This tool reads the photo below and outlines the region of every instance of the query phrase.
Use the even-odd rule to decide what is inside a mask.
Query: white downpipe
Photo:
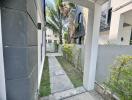
[[[4,64],[3,55],[3,47],[2,38],[2,34],[1,21],[1,8],[0,10],[0,100],[6,100],[6,91],[5,78]]]
[[[45,33],[43,29],[44,25],[44,22],[43,22],[41,9],[39,9],[40,5],[38,5],[37,14],[37,19],[38,23],[41,23],[42,25],[41,30],[38,30],[38,89],[39,89],[41,81],[41,80],[43,69],[44,62],[45,58],[45,54],[43,54],[45,52],[43,50],[41,47],[42,44],[46,44],[45,43],[44,40],[45,42],[45,37],[42,36],[45,36]],[[39,1],[40,0],[38,0],[38,4],[40,4]],[[41,56],[42,54],[42,59],[41,60]],[[45,48],[45,47],[46,46],[42,47]],[[42,53],[41,50],[41,48],[42,49]],[[43,41],[44,43],[42,43]]]

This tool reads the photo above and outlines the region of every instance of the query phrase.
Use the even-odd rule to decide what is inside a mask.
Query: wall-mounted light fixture
[[[125,41],[124,40],[123,36],[122,38],[121,36],[121,42]]]
[[[39,30],[41,30],[41,23],[38,23],[37,25]]]

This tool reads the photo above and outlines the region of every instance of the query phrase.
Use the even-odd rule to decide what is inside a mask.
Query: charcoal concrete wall
[[[37,67],[38,62],[37,58],[38,54],[37,49],[38,45],[37,41],[37,9],[36,5],[35,0],[1,0],[0,2],[2,17],[2,33],[4,52],[5,75],[6,81],[7,100],[35,100],[36,98],[37,89],[38,75],[38,71]]]
[[[105,81],[106,81],[109,76],[110,72],[110,67],[113,63],[116,57],[122,55],[132,55],[132,46],[114,45],[101,45],[99,46],[98,55],[97,64],[96,77],[96,81],[100,83],[101,84]]]

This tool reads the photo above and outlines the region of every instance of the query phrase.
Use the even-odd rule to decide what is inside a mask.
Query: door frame
[[[2,36],[2,28],[1,23],[2,25],[1,20],[1,7],[0,9],[0,100],[6,100],[6,90],[5,77],[4,63],[3,50]]]

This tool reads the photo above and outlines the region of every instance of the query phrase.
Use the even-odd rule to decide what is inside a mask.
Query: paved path
[[[40,100],[103,100],[101,96],[96,92],[86,92],[86,90],[82,87],[74,88],[74,87],[70,80],[61,66],[55,56],[59,56],[61,54],[53,54],[50,53],[46,55],[48,55],[49,64],[50,78],[51,95],[49,96],[40,98]]]
[[[80,94],[67,98],[62,100],[104,100],[98,93],[94,92],[95,93],[91,92],[93,93],[87,92]]]
[[[51,93],[61,92],[64,91],[74,88],[74,87],[70,80],[63,69],[62,68],[58,61],[57,60],[55,56],[51,55],[47,56],[49,57],[49,65],[50,77],[51,89]]]
[[[47,97],[42,98],[39,100],[104,100],[97,92],[93,91],[91,92],[85,92],[78,94],[70,96],[65,96],[63,98],[59,98],[59,96],[55,95],[51,95]],[[67,95],[67,93],[65,94]],[[69,91],[69,90],[68,89],[68,91]],[[62,94],[62,96],[63,96],[63,95]],[[56,96],[57,96],[57,97],[56,98]]]
[[[47,53],[46,56],[62,56],[62,53]]]

